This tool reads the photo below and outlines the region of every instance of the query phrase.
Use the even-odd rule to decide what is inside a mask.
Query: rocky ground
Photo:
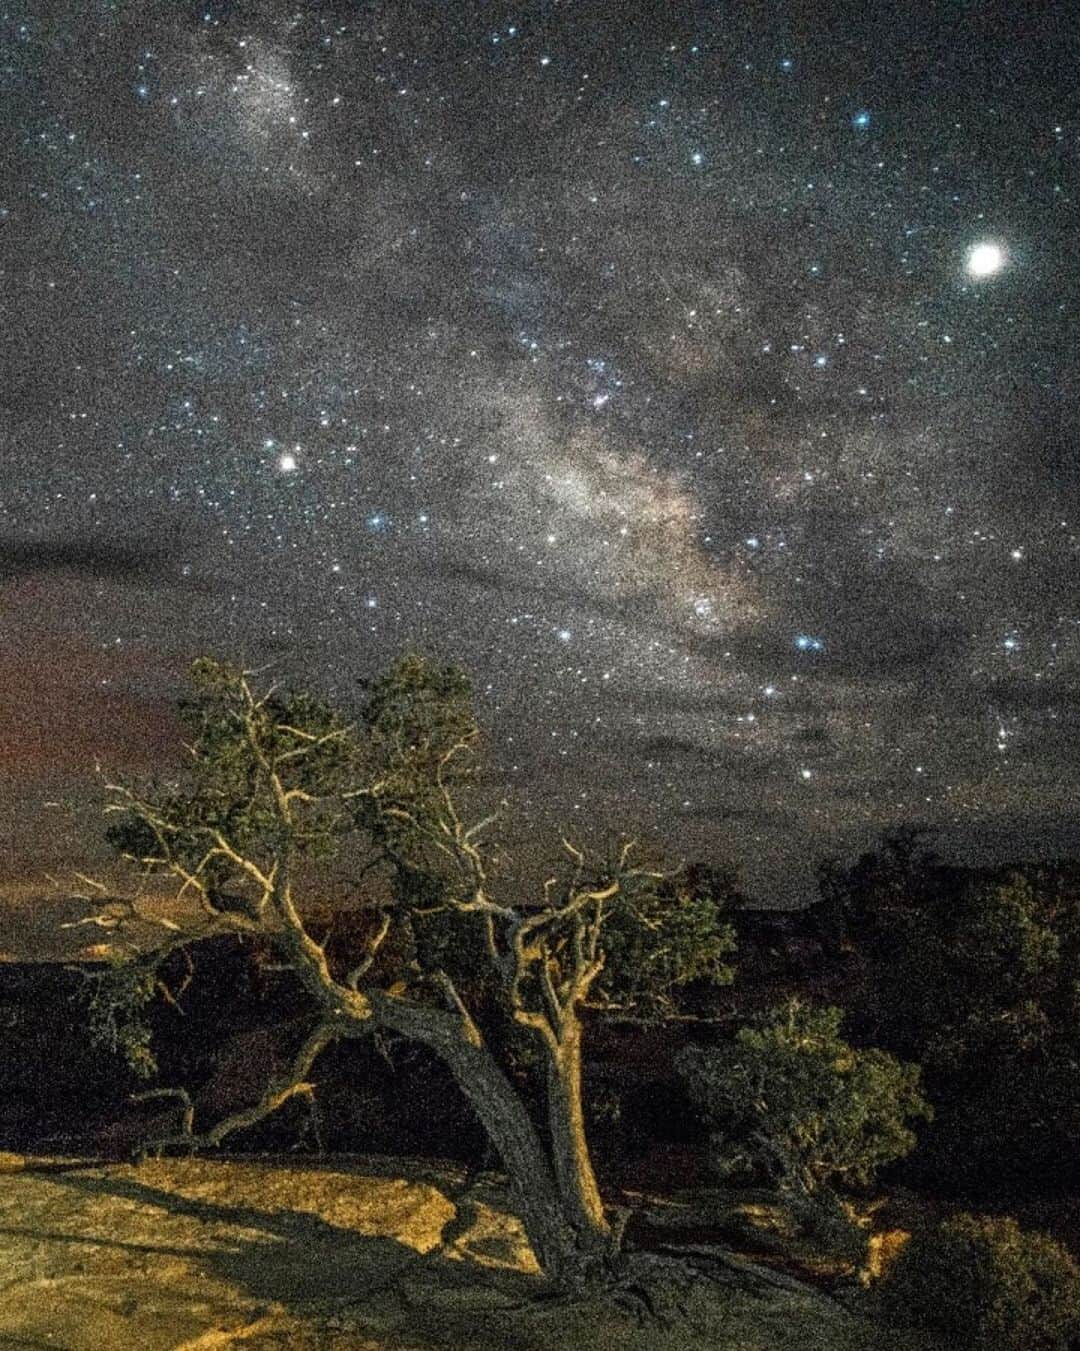
[[[461,1174],[397,1160],[313,1165],[195,1159],[101,1166],[8,1157],[0,1185],[0,1347],[104,1351],[158,1351],[235,1346],[385,1351],[441,1347],[520,1351],[573,1347],[577,1351],[773,1350],[867,1351],[902,1346],[824,1293],[765,1285],[749,1288],[718,1273],[677,1293],[657,1321],[605,1304],[542,1300],[534,1260],[497,1184],[464,1189]]]

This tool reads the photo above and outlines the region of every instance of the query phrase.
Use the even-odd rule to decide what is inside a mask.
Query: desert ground
[[[419,1351],[423,1348],[546,1349],[772,1351],[817,1348],[854,1351],[905,1347],[825,1293],[772,1286],[748,1287],[703,1264],[692,1282],[655,1301],[655,1317],[609,1303],[542,1298],[532,1253],[496,1179],[467,1187],[460,1172],[395,1159],[316,1165],[204,1159],[101,1165],[7,1156],[0,1184],[0,1347],[103,1351],[193,1351],[197,1348],[332,1348],[338,1351]]]

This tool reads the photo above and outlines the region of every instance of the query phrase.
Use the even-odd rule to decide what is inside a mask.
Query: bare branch
[[[376,933],[369,942],[366,954],[359,964],[350,971],[346,979],[347,986],[355,992],[358,988],[359,982],[370,969],[374,962],[381,946],[390,931],[392,920],[392,914],[386,912]]]
[[[500,819],[500,813],[494,812],[483,818],[467,829],[463,831],[461,839],[467,842],[472,840],[472,838]]]
[[[131,1101],[135,1103],[160,1099],[176,1099],[181,1105],[182,1110],[181,1121],[181,1130],[183,1138],[193,1140],[194,1104],[188,1091],[182,1087],[175,1088],[158,1088],[131,1095]]]
[[[194,1106],[189,1094],[182,1088],[157,1089],[133,1096],[133,1101],[172,1097],[183,1105],[180,1132],[149,1141],[144,1147],[145,1151],[159,1154],[170,1148],[198,1149],[217,1146],[229,1135],[240,1129],[253,1125],[273,1113],[296,1095],[312,1095],[316,1086],[305,1079],[315,1061],[327,1045],[342,1035],[358,1035],[356,1027],[340,1022],[321,1022],[308,1036],[294,1057],[286,1074],[271,1079],[259,1100],[254,1104],[228,1116],[205,1132],[194,1133]]]
[[[561,841],[564,849],[575,861],[579,867],[583,867],[585,861],[583,852],[564,837]]]
[[[235,849],[220,830],[209,828],[200,828],[200,833],[207,833],[217,846],[213,853],[218,853],[229,859],[237,868],[252,878],[266,893],[273,889],[273,877],[277,862],[267,875],[258,866]]]
[[[98,880],[77,871],[73,875],[78,880],[102,894],[107,895],[109,890],[105,884]]]
[[[548,1020],[555,1029],[561,1028],[566,1011],[555,987],[552,977],[552,969],[556,964],[550,954],[546,954],[538,963],[541,990],[548,1012]]]
[[[303,755],[333,740],[345,738],[355,731],[355,724],[339,727],[321,735],[307,732],[302,729],[286,723],[276,723],[277,731],[287,733],[308,744],[276,757],[278,762]]]
[[[433,973],[433,979],[445,995],[450,1006],[458,1015],[465,1040],[477,1048],[483,1046],[483,1039],[477,1025],[462,1001],[454,983],[447,973],[441,969]]]

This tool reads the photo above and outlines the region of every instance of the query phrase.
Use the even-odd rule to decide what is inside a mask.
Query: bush
[[[691,1097],[711,1127],[711,1164],[721,1179],[741,1174],[764,1180],[800,1200],[836,1185],[869,1185],[880,1166],[906,1155],[917,1143],[908,1121],[931,1114],[919,1091],[920,1070],[880,1050],[856,1050],[839,1037],[842,1011],[836,1007],[813,1008],[793,1000],[765,1015],[762,1026],[742,1028],[733,1044],[713,1049],[691,1048],[680,1056],[679,1068],[687,1080]]]
[[[892,1321],[913,1325],[963,1346],[977,1346],[988,1351],[1050,1351],[1080,1344],[1080,1268],[1060,1245],[1044,1234],[1022,1231],[1014,1219],[959,1214],[912,1238],[880,1284],[877,1297],[882,1314]]]
[[[886,835],[881,846],[846,869],[825,864],[819,872],[824,900],[814,913],[819,926],[850,959],[845,979],[852,1020],[871,1042],[923,1065],[925,1090],[937,1113],[908,1174],[909,1181],[943,1194],[1001,1193],[1001,1189],[1074,1188],[1080,1180],[1080,862],[970,869],[945,863],[923,850],[917,830]]]

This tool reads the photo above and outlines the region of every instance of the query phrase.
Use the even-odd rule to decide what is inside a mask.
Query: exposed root
[[[641,1327],[651,1325],[669,1327],[691,1316],[685,1296],[692,1286],[711,1283],[710,1278],[692,1264],[645,1254],[623,1254],[617,1268],[614,1264],[608,1270],[607,1279],[599,1278],[579,1288],[563,1289],[549,1286],[527,1299],[500,1307],[499,1313],[577,1309],[606,1304],[632,1316]]]
[[[762,1285],[777,1288],[834,1306],[842,1306],[842,1301],[814,1286],[788,1274],[754,1262],[729,1249],[713,1245],[686,1245],[681,1247],[666,1246],[660,1250],[675,1257],[693,1261],[695,1269],[702,1273],[701,1258],[711,1265],[718,1265],[734,1275],[739,1283],[751,1289]]]
[[[662,1252],[624,1253],[620,1263],[609,1268],[609,1281],[599,1280],[575,1290],[548,1290],[499,1312],[579,1308],[599,1304],[608,1304],[633,1317],[641,1327],[671,1328],[693,1320],[691,1292],[696,1288],[724,1285],[735,1286],[760,1295],[770,1290],[782,1290],[833,1309],[846,1308],[840,1300],[786,1273],[762,1266],[735,1252],[721,1247],[697,1245],[667,1248]]]

